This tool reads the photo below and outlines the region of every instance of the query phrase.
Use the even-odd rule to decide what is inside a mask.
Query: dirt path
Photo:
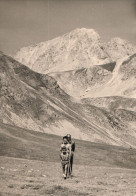
[[[76,195],[83,196],[87,195],[94,196],[136,196],[136,170],[115,168],[105,167],[86,166],[78,165],[74,165],[74,170],[73,177],[66,180],[65,181],[62,177],[61,167],[59,163],[55,163],[31,160],[10,158],[6,157],[0,157],[0,195],[3,196],[10,195],[8,196],[15,195],[25,195],[29,196],[40,195],[69,196]]]

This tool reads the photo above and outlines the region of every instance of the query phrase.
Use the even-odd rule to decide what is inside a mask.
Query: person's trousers
[[[72,173],[73,164],[73,160],[74,156],[73,153],[70,158],[70,172]]]

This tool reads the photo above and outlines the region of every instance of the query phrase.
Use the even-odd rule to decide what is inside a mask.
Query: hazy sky
[[[70,31],[76,28],[92,28],[96,30],[100,35],[103,41],[109,41],[113,37],[117,36],[128,40],[134,44],[136,44],[136,0],[0,0],[0,50],[8,54],[13,53],[23,46],[27,46],[31,44],[37,43],[51,39]]]

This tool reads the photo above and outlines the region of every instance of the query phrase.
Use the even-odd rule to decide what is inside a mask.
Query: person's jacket
[[[72,139],[71,141],[69,141],[70,146],[71,144],[71,151],[74,152],[75,150],[75,143]]]

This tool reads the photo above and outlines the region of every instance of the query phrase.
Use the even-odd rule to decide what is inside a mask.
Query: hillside
[[[133,127],[134,130],[136,130],[136,99],[134,98],[128,98],[117,96],[119,97],[114,96],[116,97],[106,97],[90,98],[86,98],[82,99],[82,101],[83,103],[93,105],[103,109],[109,112],[118,118],[125,123],[131,127]]]
[[[74,138],[75,138],[97,142],[117,145],[126,146],[135,146],[136,140],[134,131],[134,127],[129,127],[126,122],[121,120],[116,116],[109,111],[89,104],[78,102],[68,95],[60,88],[55,79],[47,75],[40,74],[33,71],[16,61],[12,58],[5,55],[1,52],[0,60],[0,64],[1,92],[0,101],[1,107],[0,116],[1,122],[9,124],[14,125],[36,131],[44,132],[59,135],[64,135],[70,132]]]
[[[79,120],[77,116],[77,122],[75,122],[75,116],[70,114],[71,113],[67,107],[68,104],[71,103],[70,98],[64,91],[60,89],[56,81],[51,77],[47,75],[37,74],[39,73],[34,72],[25,66],[19,63],[13,59],[1,53],[0,58],[0,65],[1,69],[0,70],[1,87],[0,106],[1,104],[0,118],[2,122],[10,124],[19,126],[21,127],[43,132],[43,131],[60,135],[66,134],[70,127],[71,131],[75,130],[79,131],[77,135],[75,131],[75,137],[82,137],[83,133],[82,132],[80,136],[80,129],[73,125],[73,121],[78,124]]]
[[[136,83],[136,61],[136,53],[133,54],[133,55],[126,57],[117,61],[116,65],[113,71],[112,72],[112,76],[110,80],[108,81],[106,85],[101,85],[101,88],[90,88],[90,92],[89,90],[88,93],[86,93],[85,97],[93,97],[112,96],[122,96],[130,98],[136,98],[136,87],[135,89]]]
[[[83,68],[81,69],[64,72],[60,72],[50,73],[49,75],[56,79],[61,88],[63,89],[69,94],[74,97],[79,98],[95,97],[95,98],[99,97],[112,96],[122,96],[130,98],[136,98],[136,53],[133,54],[133,55],[120,59],[116,62],[94,66],[90,68]]]

